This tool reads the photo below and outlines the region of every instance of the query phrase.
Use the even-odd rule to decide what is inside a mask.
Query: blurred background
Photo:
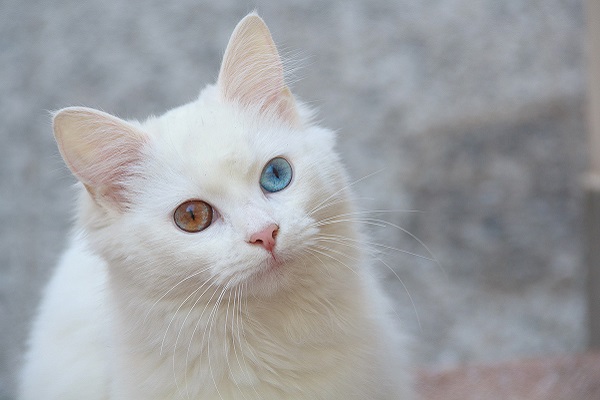
[[[415,366],[444,366],[579,352],[587,346],[587,327],[583,241],[583,191],[580,183],[587,164],[585,110],[585,13],[582,0],[359,0],[211,1],[188,0],[139,2],[124,0],[80,1],[2,0],[0,10],[0,399],[11,399],[26,337],[42,288],[65,245],[73,213],[73,179],[63,165],[52,138],[49,111],[74,104],[93,107],[127,118],[142,119],[195,99],[201,87],[216,79],[220,60],[234,25],[255,7],[268,24],[281,51],[304,66],[293,74],[293,92],[319,109],[321,124],[339,131],[339,148],[354,179],[370,176],[354,185],[362,208],[385,211],[372,216],[390,222],[386,228],[368,227],[372,242],[424,256],[410,255],[382,247],[376,263],[395,302],[399,321],[412,336]]]

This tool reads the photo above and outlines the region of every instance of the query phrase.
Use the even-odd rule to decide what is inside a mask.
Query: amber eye
[[[190,200],[183,203],[177,207],[174,213],[174,221],[177,226],[184,231],[193,233],[201,231],[205,229],[211,224],[213,217],[213,208],[205,202],[200,200]]]

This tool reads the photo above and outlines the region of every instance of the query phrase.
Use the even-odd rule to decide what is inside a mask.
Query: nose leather
[[[259,245],[266,249],[267,251],[272,252],[276,244],[276,238],[279,228],[277,224],[271,224],[266,227],[260,231],[256,232],[250,236],[249,243],[256,245]]]

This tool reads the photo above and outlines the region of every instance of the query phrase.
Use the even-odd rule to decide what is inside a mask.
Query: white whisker
[[[378,256],[376,259],[388,268],[395,276],[401,284],[403,287],[408,296],[414,310],[418,325],[421,332],[423,332],[423,331],[420,318],[417,310],[416,305],[409,291],[404,282],[400,277],[396,271],[388,264],[380,258]],[[396,313],[397,314],[397,310],[394,310]]]
[[[178,286],[188,280],[199,275],[200,274],[208,270],[210,268],[206,268],[201,270],[191,275],[190,275],[183,279],[173,286],[167,291],[159,298],[156,300],[146,313],[146,314],[143,321],[146,322],[148,316],[157,304],[161,301],[172,291]]]
[[[423,213],[419,210],[403,209],[392,210],[384,209],[377,209],[375,210],[364,210],[344,213],[336,214],[330,217],[319,220],[319,223],[327,222],[331,220],[335,220],[341,217],[349,217],[361,215],[368,215],[388,213]],[[341,201],[336,203],[341,203]]]
[[[248,304],[248,300],[246,296],[242,296],[244,297],[240,297],[240,312],[238,332],[239,333],[241,329],[241,335],[239,343],[240,345],[240,350],[242,349],[242,345],[241,338],[243,338],[246,345],[246,350],[250,353],[250,357],[254,360],[255,364],[259,360],[253,349],[249,344],[245,333],[244,322],[244,315],[249,315]],[[261,398],[255,386],[253,384],[252,388],[255,394],[257,399]],[[243,360],[247,370],[248,370],[248,365],[246,361],[246,357],[244,357],[244,353],[242,353],[242,360]],[[244,282],[241,292],[247,291],[247,287],[248,283]],[[242,310],[242,306],[244,306],[246,310]],[[243,304],[241,301],[243,298]]]
[[[175,375],[176,363],[176,350],[182,333],[188,318],[195,308],[198,303],[210,289],[214,287],[213,283],[206,281],[200,286],[189,296],[184,301],[184,303],[194,294],[198,292],[207,284],[206,289],[201,293],[190,308],[183,321],[181,325],[175,340],[173,347],[172,366],[174,375]],[[187,372],[184,377],[184,381],[186,388],[187,398],[189,398],[189,393],[187,383]],[[202,317],[206,309],[206,305],[198,320],[197,324],[202,321]],[[172,321],[178,313],[180,306],[174,314],[169,325],[170,326]],[[185,370],[187,371],[187,358],[189,354],[189,346],[186,355],[186,366]],[[216,293],[216,290],[211,296],[207,302],[208,303],[210,302]],[[179,385],[177,380],[175,377],[175,383],[179,391]],[[190,337],[191,339],[195,333],[193,331]],[[164,344],[164,337],[163,342]],[[166,332],[165,335],[166,338]]]
[[[220,399],[225,400],[219,390],[216,380],[211,362],[210,345],[211,339],[212,327],[215,322],[221,302],[223,298],[231,283],[230,280],[222,289],[208,317],[208,321],[203,333],[202,342],[204,343],[207,331],[208,329],[208,337],[206,342],[207,346],[207,357],[208,361],[209,369],[213,383],[218,394]],[[191,347],[194,333],[193,332],[190,341],[188,348],[188,356]],[[186,358],[186,367],[187,365],[187,356]],[[194,332],[197,330],[194,328]]]
[[[356,249],[361,249],[360,243],[365,245],[393,251],[411,256],[433,262],[436,262],[436,260],[422,255],[405,250],[373,242],[365,241],[361,241],[354,239],[340,236],[332,235],[326,236],[322,234],[317,237],[317,240],[335,243],[348,247]]]
[[[338,190],[319,203],[318,205],[308,212],[308,215],[311,216],[322,208],[328,201],[356,184],[377,174],[384,170],[383,168],[381,169],[366,175],[343,187]]]
[[[309,248],[308,251],[317,253],[329,258],[342,265],[351,271],[355,274],[360,277],[360,274],[355,270],[349,266],[345,263],[333,256],[324,252],[314,248]]]

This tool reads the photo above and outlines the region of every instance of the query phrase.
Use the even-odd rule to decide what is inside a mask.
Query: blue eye
[[[260,186],[267,192],[271,192],[271,193],[280,191],[286,188],[290,183],[292,179],[292,168],[288,161],[280,157],[276,157],[268,162],[261,173],[260,182]]]

